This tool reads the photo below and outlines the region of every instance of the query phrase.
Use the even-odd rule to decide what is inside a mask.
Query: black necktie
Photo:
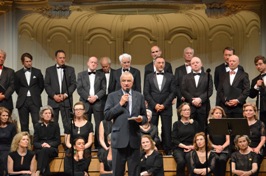
[[[123,69],[123,72],[129,71],[129,69]]]
[[[162,72],[158,72],[157,75],[164,75],[164,73]]]
[[[95,72],[88,72],[88,75],[95,74]]]
[[[261,78],[264,78],[262,77],[266,76],[266,73],[262,73],[264,74],[261,74]]]
[[[228,65],[229,64],[225,63],[225,67],[228,67]]]
[[[202,74],[200,73],[193,73],[193,76],[197,76],[196,75],[200,76]]]

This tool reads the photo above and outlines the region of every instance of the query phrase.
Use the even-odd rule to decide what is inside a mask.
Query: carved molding
[[[250,10],[259,14],[260,16],[261,6],[266,4],[264,4],[264,0],[193,0],[187,1],[175,0],[156,0],[152,1],[134,0],[136,1],[130,0],[107,0],[109,1],[103,0],[0,0],[0,15],[12,9],[18,9],[22,10],[38,12],[50,18],[66,18],[70,15],[72,10],[83,11],[94,11],[98,13],[117,14],[123,14],[127,15],[138,14],[159,14],[174,13],[178,13],[189,10],[194,10],[202,8],[206,8],[206,12],[207,16],[212,17],[217,17],[226,16],[234,14],[242,10]]]

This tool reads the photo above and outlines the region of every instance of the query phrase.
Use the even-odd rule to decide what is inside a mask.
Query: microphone
[[[212,72],[211,71],[211,69],[209,68],[205,71],[208,73]]]
[[[125,92],[128,94],[129,94],[130,90],[129,88],[126,88]]]
[[[125,89],[125,94],[126,94],[130,95],[129,94],[130,89],[128,88]],[[128,103],[128,101],[126,101],[124,105],[124,107],[127,107]]]

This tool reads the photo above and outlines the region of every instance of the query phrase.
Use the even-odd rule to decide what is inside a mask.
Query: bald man
[[[250,87],[250,83],[248,74],[241,69],[239,69],[239,57],[235,55],[231,55],[233,56],[230,56],[228,61],[229,67],[229,71],[224,74],[222,78],[223,81],[220,83],[217,92],[217,96],[218,94],[220,101],[221,99],[221,105],[224,109],[228,118],[241,118],[244,116],[242,115],[243,111],[242,108],[245,103],[247,98],[249,94]]]
[[[100,122],[103,120],[104,116],[103,112],[102,99],[105,96],[106,92],[106,79],[104,73],[99,71],[96,71],[98,64],[98,59],[93,56],[88,59],[87,63],[88,69],[79,73],[78,74],[77,87],[77,91],[80,96],[80,101],[81,101],[85,104],[85,108],[88,115],[88,121],[90,121],[91,123],[92,114],[94,115],[95,125],[95,148],[99,148],[100,147],[98,137],[99,137],[98,132]]]
[[[208,80],[208,74],[203,71],[202,68],[202,64],[201,59],[197,57],[193,57],[191,60],[191,67],[192,71],[188,74],[183,77],[181,90],[182,94],[185,99],[185,103],[186,102],[191,104],[191,117],[199,123],[200,131],[204,131],[205,130],[207,114],[210,109],[210,104],[209,99],[213,92],[213,83],[211,75],[209,75],[209,83]]]

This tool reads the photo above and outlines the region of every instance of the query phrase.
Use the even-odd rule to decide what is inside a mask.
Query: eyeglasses
[[[83,109],[74,109],[74,111],[81,111],[85,109]]]
[[[152,51],[152,53],[158,53],[160,51],[156,50],[158,51]]]

